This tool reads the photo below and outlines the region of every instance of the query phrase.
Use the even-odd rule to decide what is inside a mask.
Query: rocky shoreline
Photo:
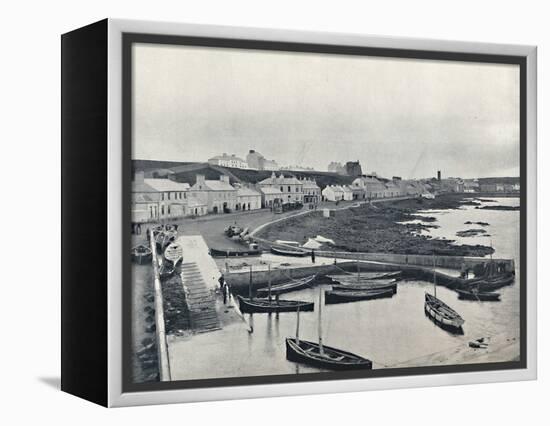
[[[418,233],[419,230],[437,226],[430,223],[436,219],[416,216],[419,211],[429,210],[458,209],[472,200],[450,195],[438,197],[432,200],[420,199],[408,199],[383,202],[336,211],[330,218],[324,218],[321,212],[290,218],[264,228],[258,236],[270,240],[296,240],[304,244],[310,236],[322,235],[335,241],[333,249],[351,252],[369,252],[407,254],[431,254],[482,257],[495,252],[491,247],[482,245],[454,245],[454,240],[436,239]],[[421,221],[421,223],[402,223],[410,221]]]

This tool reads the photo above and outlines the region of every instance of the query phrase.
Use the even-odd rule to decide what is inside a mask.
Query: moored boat
[[[296,333],[296,338],[287,337],[285,341],[286,345],[286,356],[287,360],[329,370],[347,370],[372,369],[372,361],[355,354],[332,347],[323,344],[322,321],[322,298],[323,292],[320,287],[319,292],[318,315],[318,342],[313,342],[299,339],[300,309],[297,310]]]
[[[175,270],[175,266],[169,262],[164,262],[159,268],[159,276],[161,280],[166,279],[170,277],[174,274]]]
[[[396,271],[392,272],[366,272],[354,273],[348,272],[344,274],[332,275],[326,275],[339,282],[341,279],[350,280],[368,281],[377,280],[400,279],[402,276],[402,271]]]
[[[384,290],[391,289],[394,294],[398,293],[397,292],[397,281],[391,279],[390,282],[381,282],[375,281],[367,282],[367,281],[356,283],[358,282],[341,282],[338,284],[332,284],[332,290],[352,291],[357,290]]]
[[[239,250],[225,249],[227,250],[220,249],[216,249],[212,248],[209,250],[211,256],[216,258],[233,257],[237,257],[258,256],[263,252],[259,249]]]
[[[183,261],[183,249],[181,245],[176,243],[170,243],[166,248],[164,252],[164,257],[175,265],[180,262]]]
[[[151,263],[152,257],[152,253],[151,249],[143,245],[139,245],[133,248],[132,247],[131,257],[132,261],[141,265],[144,264]]]
[[[271,252],[274,254],[283,256],[302,257],[308,256],[310,254],[309,252],[302,249],[296,248],[271,247]]]
[[[313,311],[315,303],[311,302],[288,300],[281,300],[266,298],[245,298],[241,296],[238,296],[239,303],[239,307],[242,313],[266,313],[289,312],[296,312],[298,308],[301,311]]]
[[[289,361],[297,362],[307,364],[316,367],[331,370],[345,370],[368,369],[372,369],[372,361],[355,354],[331,347],[323,345],[322,350],[318,343],[302,340],[298,340],[294,338],[286,338],[286,354]]]
[[[325,303],[327,304],[348,303],[358,301],[369,300],[392,297],[395,293],[391,287],[386,289],[364,290],[334,290],[325,292]]]
[[[469,300],[482,301],[500,301],[500,293],[488,292],[484,292],[478,291],[474,288],[470,290],[456,289],[459,299]]]
[[[317,275],[310,275],[312,276],[305,277],[301,279],[291,280],[287,282],[272,286],[271,291],[272,294],[280,294],[298,290],[306,288],[311,286]],[[267,295],[269,291],[269,288],[259,288],[256,293],[259,296]]]

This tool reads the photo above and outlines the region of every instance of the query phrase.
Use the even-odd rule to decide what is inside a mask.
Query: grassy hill
[[[218,179],[221,174],[229,175],[231,183],[239,182],[254,184],[262,180],[271,176],[272,172],[268,171],[251,170],[221,167],[222,166],[214,166],[207,163],[176,162],[145,160],[133,160],[133,166],[134,172],[145,171],[151,171],[155,169],[170,169],[174,172],[176,181],[192,184],[196,183],[196,174],[203,174],[205,178],[213,180]],[[318,185],[322,188],[328,185],[336,185],[351,184],[354,178],[349,176],[345,176],[327,172],[307,171],[283,171],[276,174],[283,173],[286,177],[291,175],[301,178],[311,178],[315,179]]]

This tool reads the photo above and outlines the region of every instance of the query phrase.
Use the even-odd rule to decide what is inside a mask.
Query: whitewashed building
[[[325,200],[334,202],[336,201],[340,201],[344,200],[344,190],[341,186],[335,185],[327,185],[322,191],[322,195]]]
[[[314,179],[303,178],[301,181],[303,185],[302,189],[303,191],[303,200],[305,204],[317,204],[321,199],[321,190]]]
[[[346,185],[344,185],[343,187],[342,185],[343,195],[343,200],[348,201],[354,200],[353,199],[353,193],[354,195],[352,188]]]
[[[229,176],[225,175],[220,175],[220,180],[206,180],[204,175],[196,174],[196,182],[189,190],[189,196],[195,202],[207,204],[207,209],[209,213],[228,213],[236,210],[237,199],[237,191],[229,182]]]
[[[262,208],[262,195],[258,192],[250,188],[244,186],[237,188],[237,192],[236,211],[256,210]]]
[[[283,197],[283,193],[278,188],[274,187],[270,187],[266,186],[259,189],[261,196],[261,204],[263,208],[272,208],[276,205],[282,205]]]
[[[283,199],[283,203],[299,202],[303,204],[303,183],[294,176],[285,176],[281,173],[278,177],[274,171],[271,176],[261,181],[257,184],[260,189],[269,188],[274,188],[279,189]]]

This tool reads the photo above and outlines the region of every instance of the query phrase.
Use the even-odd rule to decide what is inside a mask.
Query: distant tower
[[[441,172],[439,169],[437,172],[437,180],[440,181],[441,181]]]

